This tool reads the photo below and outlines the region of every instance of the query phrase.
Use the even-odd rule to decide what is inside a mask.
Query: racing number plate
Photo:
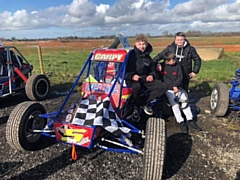
[[[65,124],[57,122],[54,122],[54,125],[56,137],[57,141],[60,141],[77,145],[89,148],[91,144],[92,137],[93,135],[94,129],[93,127],[89,127],[77,125],[69,124]]]

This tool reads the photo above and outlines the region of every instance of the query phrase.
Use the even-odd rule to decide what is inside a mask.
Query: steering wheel
[[[99,81],[103,80],[103,82],[107,83],[111,83],[115,80],[115,76],[112,74],[106,73],[106,72],[102,74],[99,79],[101,80]],[[110,82],[106,82],[106,76],[110,76],[111,78]],[[119,77],[118,82],[120,84],[121,84],[120,79]]]

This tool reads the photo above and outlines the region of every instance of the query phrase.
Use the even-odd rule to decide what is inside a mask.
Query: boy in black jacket
[[[140,96],[142,92],[143,87],[145,87],[150,93],[146,103],[147,103],[145,107],[144,105],[144,110],[146,114],[151,115],[153,114],[152,108],[150,106],[150,102],[154,99],[158,97],[160,97],[165,93],[167,89],[166,85],[162,82],[158,80],[156,80],[156,64],[153,62],[151,56],[150,58],[150,54],[152,51],[152,46],[148,43],[147,38],[144,34],[141,34],[136,37],[136,41],[134,46],[134,50],[132,51],[128,60],[125,78],[126,82],[128,86],[132,86],[133,90],[132,94],[134,98],[135,104],[135,113],[139,110],[140,104]]]
[[[175,40],[172,44],[168,46],[161,52],[152,59],[156,62],[160,60],[162,60],[165,52],[171,52],[175,53],[177,63],[181,65],[183,73],[183,82],[182,87],[187,93],[188,91],[190,79],[195,77],[198,73],[200,71],[201,65],[201,59],[199,55],[194,47],[190,45],[189,41],[186,38],[184,33],[182,32],[178,32],[175,36]]]
[[[159,65],[159,69],[161,69],[161,77],[164,83],[167,84],[167,92],[165,93],[168,99],[168,100],[172,107],[173,112],[177,122],[180,123],[180,128],[181,132],[186,133],[188,133],[188,127],[190,127],[195,130],[197,131],[201,131],[202,130],[196,123],[193,119],[193,117],[190,106],[188,106],[183,109],[182,110],[184,114],[186,117],[187,123],[184,122],[184,117],[183,119],[179,105],[179,104],[176,100],[176,95],[179,94],[181,100],[182,99],[186,100],[187,99],[186,94],[182,93],[180,88],[182,87],[183,74],[182,71],[181,66],[177,63],[176,62],[175,58],[176,58],[175,54],[171,52],[165,52],[164,57],[164,62]]]

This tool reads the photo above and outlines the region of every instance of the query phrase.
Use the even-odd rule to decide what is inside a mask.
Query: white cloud
[[[184,3],[179,4],[170,10],[170,0],[119,0],[113,5],[104,4],[96,5],[90,0],[73,0],[71,4],[65,6],[62,5],[41,10],[29,12],[23,8],[13,13],[8,11],[0,12],[0,30],[2,35],[9,30],[24,30],[45,28],[49,29],[54,28],[59,28],[68,30],[68,34],[72,32],[80,36],[88,36],[91,28],[94,32],[90,32],[98,37],[104,34],[117,34],[124,31],[126,35],[134,35],[140,32],[142,32],[159,35],[161,32],[166,31],[170,32],[191,30],[210,31],[238,31],[240,20],[240,0],[236,0],[234,3],[228,4],[229,0],[190,0]],[[54,35],[59,37],[59,34]]]
[[[0,24],[1,24],[0,27],[1,27],[0,30],[6,30],[19,29],[24,28],[24,27],[29,21],[29,16],[26,11],[27,10],[19,10],[14,13],[13,14],[9,12],[3,12],[0,16],[1,17]],[[29,25],[28,27],[30,27]]]
[[[134,9],[148,8],[149,7],[153,4],[153,2],[148,0],[140,0],[136,2],[135,1],[132,5],[131,3],[131,8]]]
[[[38,11],[32,11],[31,14],[38,14]]]
[[[96,11],[100,13],[105,14],[107,10],[108,10],[110,6],[105,4],[100,4],[100,5],[96,7]]]

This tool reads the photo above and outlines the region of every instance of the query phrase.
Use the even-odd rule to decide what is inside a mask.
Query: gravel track
[[[54,140],[46,138],[42,145],[44,148],[40,150],[32,152],[19,152],[13,149],[6,143],[5,132],[6,123],[11,110],[20,102],[27,100],[24,95],[18,95],[1,100],[0,109],[0,179],[6,180],[15,179],[17,180],[22,179],[26,180],[31,179],[39,180],[46,179],[51,180],[60,179],[103,180],[101,179],[118,180],[138,180],[142,179],[142,156],[133,154],[109,152],[99,149],[89,150],[77,147],[77,151],[78,157],[76,161],[71,160],[71,146],[61,143],[55,143]],[[212,179],[222,180],[233,179],[237,180],[240,179],[240,130],[239,121],[236,120],[232,121],[226,118],[217,118],[205,112],[208,108],[209,97],[201,93],[192,93],[190,97],[193,109],[197,106],[202,111],[198,115],[198,124],[205,130],[201,132],[190,132],[189,136],[179,133],[179,127],[172,117],[168,118],[167,123],[168,134],[166,152],[166,160],[163,175],[163,179],[179,180]],[[50,98],[41,103],[46,107],[47,111],[55,111],[59,108],[65,97],[52,94]],[[80,97],[79,93],[74,93],[69,104]],[[231,119],[237,118],[237,112],[231,112],[228,117]]]

